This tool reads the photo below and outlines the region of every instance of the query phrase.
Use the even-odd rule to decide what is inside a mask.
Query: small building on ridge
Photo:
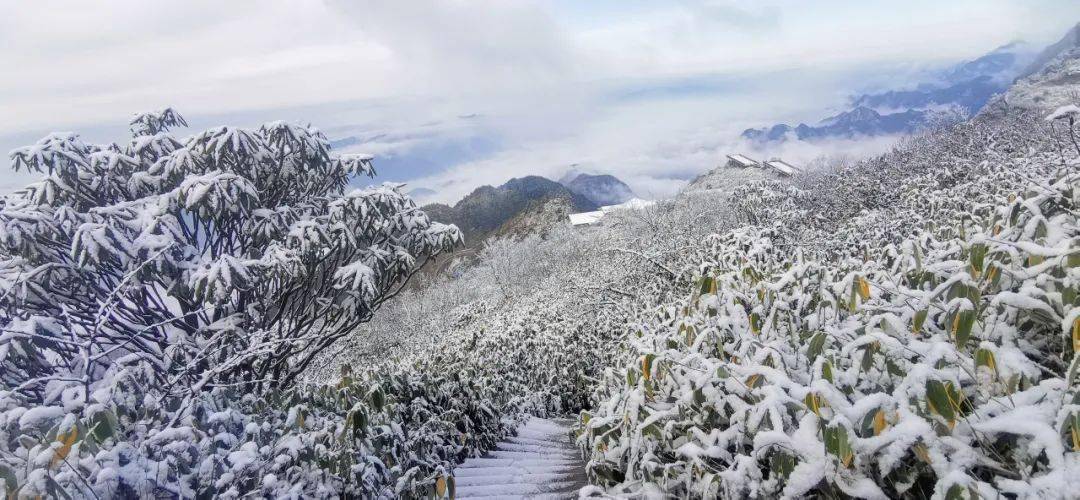
[[[728,163],[727,161],[727,166],[737,168],[759,167],[760,166],[758,162],[744,155],[735,153],[727,155]]]

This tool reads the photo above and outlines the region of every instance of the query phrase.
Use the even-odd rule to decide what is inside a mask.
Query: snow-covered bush
[[[589,473],[595,480],[625,493],[659,493],[698,497],[853,496],[867,498],[908,497],[965,498],[1007,496],[1061,498],[1080,488],[1080,392],[1076,381],[1080,344],[1080,238],[1077,215],[1080,193],[1076,155],[1062,156],[1031,115],[1017,114],[997,123],[975,121],[933,138],[919,138],[882,157],[812,179],[793,189],[766,183],[745,188],[737,205],[756,223],[715,237],[700,247],[700,277],[691,295],[657,308],[653,318],[637,326],[625,364],[604,374],[595,411],[583,413],[579,442],[590,456]]]
[[[276,424],[282,410],[294,414],[301,406],[269,407],[265,395],[288,390],[319,353],[364,322],[429,259],[461,242],[457,228],[432,222],[395,185],[349,190],[349,182],[356,176],[373,174],[370,156],[331,156],[327,139],[316,129],[276,122],[254,129],[219,127],[179,140],[167,131],[186,123],[173,109],[135,116],[131,140],[122,144],[89,145],[73,134],[54,134],[11,153],[14,169],[40,172],[45,178],[4,199],[0,209],[0,477],[10,491],[20,494],[133,490],[141,494],[192,494],[210,486],[248,491],[237,473],[223,473],[213,458],[223,449],[238,454],[240,446],[276,450],[289,430]],[[321,474],[333,473],[315,457],[291,457]],[[334,480],[307,492],[314,482],[289,479],[306,493],[333,491]],[[400,456],[429,457],[402,437]],[[422,391],[435,401],[444,382],[421,382]],[[341,423],[352,410],[337,408],[326,416]],[[400,434],[404,420],[392,414],[383,419]],[[380,455],[361,446],[355,456]],[[387,478],[421,469],[399,469]],[[246,428],[256,421],[270,429]],[[261,431],[279,440],[264,442]],[[277,460],[279,468],[295,462]]]
[[[194,401],[191,416],[173,426],[168,409],[146,405],[137,390],[127,390],[125,401],[112,401],[81,413],[57,406],[34,406],[35,402],[6,395],[0,408],[0,437],[6,447],[0,474],[11,494],[61,496],[61,492],[83,497],[177,496],[234,498],[255,493],[273,497],[325,498],[348,494],[374,498],[422,497],[454,487],[450,471],[459,461],[488,449],[512,429],[515,421],[500,419],[492,406],[498,386],[490,381],[469,380],[451,364],[446,374],[410,370],[345,372],[336,384],[270,390],[255,394],[240,387],[218,387],[200,394]],[[124,381],[138,382],[134,375]]]

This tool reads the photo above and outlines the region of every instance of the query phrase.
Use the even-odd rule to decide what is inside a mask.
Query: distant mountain
[[[581,173],[571,179],[560,182],[573,192],[587,198],[597,205],[601,206],[621,204],[635,197],[635,195],[628,185],[612,175],[593,175]]]
[[[410,197],[415,198],[432,196],[438,193],[436,191],[428,188],[416,188],[411,190],[407,193]]]
[[[1052,61],[1059,58],[1066,52],[1080,46],[1080,22],[1064,34],[1062,39],[1039,52],[1021,73],[1018,78],[1023,79],[1033,75],[1042,70]]]
[[[1033,60],[1037,51],[1027,43],[1020,41],[1016,41],[1000,47],[976,59],[958,64],[946,72],[944,76],[946,82],[952,84],[961,83],[979,79],[988,78],[1007,88]]]
[[[1076,104],[1080,99],[1080,93],[1077,88],[1080,84],[1080,24],[1077,24],[1058,42],[1050,46],[1036,57],[1033,65],[1026,70],[1022,78],[1002,97],[1009,106],[1015,106],[1046,111],[1068,104]]]
[[[481,186],[454,205],[436,204],[427,205],[423,208],[433,220],[456,224],[464,233],[467,246],[473,247],[489,236],[498,233],[504,224],[526,211],[538,209],[554,199],[561,199],[568,210],[575,212],[597,210],[599,205],[582,195],[574,192],[560,184],[538,175],[512,179],[499,187]]]
[[[992,97],[1005,91],[1036,57],[1029,45],[1016,41],[973,60],[960,63],[939,74],[931,81],[922,83],[911,89],[899,89],[853,96],[851,100],[852,109],[826,119],[815,125],[800,124],[796,126],[780,124],[764,128],[745,130],[741,136],[758,143],[776,142],[788,139],[811,140],[835,137],[871,136],[914,132],[933,123],[958,120],[976,114]]]
[[[991,76],[980,76],[972,79],[942,87],[923,85],[911,90],[896,90],[873,94],[863,94],[852,99],[853,106],[895,110],[900,109],[914,110],[951,105],[959,106],[967,115],[977,112],[992,96],[1005,90],[1008,86]]]
[[[914,132],[928,122],[929,115],[937,112],[918,110],[911,110],[888,114],[882,114],[866,106],[860,106],[853,109],[825,119],[815,126],[800,124],[794,127],[784,124],[775,125],[767,129],[749,129],[743,132],[742,137],[758,142],[770,142],[781,141],[793,137],[799,140],[811,140],[829,137],[841,137],[848,138],[862,135],[867,136]]]

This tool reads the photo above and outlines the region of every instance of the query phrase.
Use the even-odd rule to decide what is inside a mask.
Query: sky
[[[783,121],[817,120],[844,104],[850,92],[901,85],[932,69],[974,57],[1018,38],[1042,46],[1055,40],[1080,19],[1080,2],[1062,0],[838,1],[805,1],[485,0],[192,0],[0,1],[0,149],[6,151],[31,142],[52,130],[74,130],[93,141],[123,141],[131,113],[172,105],[188,118],[193,130],[223,124],[246,126],[282,119],[317,125],[332,139],[356,138],[345,149],[374,153],[380,181],[400,181],[432,191],[431,200],[454,201],[478,186],[532,173],[557,178],[570,170],[617,174],[644,197],[666,196],[739,145],[734,139],[743,128]],[[865,154],[888,147],[888,140],[790,145],[773,153],[803,161],[823,153]],[[7,172],[0,176],[0,192],[9,191],[33,179]]]

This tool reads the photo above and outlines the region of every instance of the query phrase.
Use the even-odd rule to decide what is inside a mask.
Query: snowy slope
[[[1047,59],[1046,64],[1031,71],[1030,75],[1020,80],[1005,94],[1004,99],[1009,106],[1019,107],[1047,112],[1062,106],[1076,103],[1080,94],[1080,24],[1068,32],[1062,40],[1047,49],[1046,53],[1040,56],[1040,60]]]
[[[683,190],[683,194],[714,190],[721,193],[725,193],[736,187],[752,182],[777,178],[770,170],[755,167],[741,168],[734,168],[722,165],[699,176],[689,183]]]

